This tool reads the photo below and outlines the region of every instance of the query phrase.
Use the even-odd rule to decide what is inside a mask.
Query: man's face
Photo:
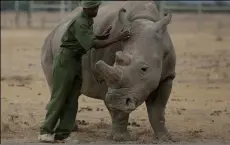
[[[96,6],[96,7],[84,9],[84,10],[89,17],[96,17],[98,12],[99,6]]]

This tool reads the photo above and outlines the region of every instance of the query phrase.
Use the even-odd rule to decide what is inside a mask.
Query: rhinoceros
[[[117,1],[115,2],[109,2],[99,8],[98,14],[94,21],[94,30],[95,34],[100,35],[107,27],[112,26],[109,37],[115,35],[124,29],[128,29],[131,33],[130,39],[113,44],[103,49],[90,49],[87,53],[82,56],[82,69],[83,79],[81,93],[89,97],[102,100],[110,113],[112,121],[112,128],[109,137],[114,140],[125,140],[129,139],[130,135],[127,130],[129,114],[145,102],[147,108],[148,118],[157,138],[163,140],[171,140],[172,138],[165,125],[165,119],[164,115],[166,106],[171,92],[173,81],[175,77],[175,69],[176,57],[173,44],[167,30],[167,26],[171,21],[172,14],[169,12],[161,16],[157,9],[154,1]],[[81,7],[77,7],[71,14],[62,20],[45,39],[41,52],[41,62],[43,71],[50,89],[52,88],[52,61],[54,56],[59,54],[61,38],[74,16],[81,11]]]

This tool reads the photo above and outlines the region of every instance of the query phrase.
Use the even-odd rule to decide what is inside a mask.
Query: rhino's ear
[[[167,25],[171,22],[172,16],[171,12],[169,11],[167,11],[164,15],[162,19],[155,23],[156,27],[156,33],[161,36],[166,30],[167,29]]]
[[[120,23],[121,23],[123,27],[128,27],[126,26],[130,25],[130,22],[125,15],[126,11],[126,9],[122,8],[121,8],[118,13],[118,19]]]

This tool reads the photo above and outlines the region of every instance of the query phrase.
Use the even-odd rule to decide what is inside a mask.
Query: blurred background
[[[24,27],[35,28],[48,28],[56,24],[60,19],[71,11],[78,6],[79,1],[29,1],[1,1],[1,28],[20,28]],[[173,12],[181,14],[188,14],[195,15],[196,19],[197,27],[200,28],[203,21],[203,16],[204,18],[206,13],[211,14],[212,12],[213,16],[220,13],[225,14],[230,12],[230,1],[220,0],[213,1],[156,1],[158,7],[161,12],[165,10],[170,10]],[[222,25],[224,20],[219,17],[215,19],[218,25]],[[104,1],[103,4],[105,4],[110,1]]]
[[[173,137],[183,141],[193,141],[199,139],[230,141],[230,68],[230,1],[225,1],[218,0],[214,1],[156,1],[158,7],[161,14],[167,10],[171,10],[173,15],[172,22],[167,26],[177,55],[176,71],[176,75],[171,96],[166,108],[166,124]],[[78,1],[1,1],[1,113],[1,134],[2,140],[11,140],[36,141],[41,121],[43,121],[45,113],[45,107],[50,98],[48,87],[43,73],[41,69],[40,60],[41,48],[46,37],[58,23],[61,19],[68,15],[74,8],[78,7]],[[79,100],[79,111],[77,119],[79,124],[79,132],[73,134],[73,137],[85,142],[105,141],[106,134],[109,130],[111,120],[103,101],[92,99],[83,95]],[[149,123],[145,105],[145,103],[131,114],[128,127],[132,132],[132,140],[141,143],[149,143],[152,139],[153,132]],[[102,5],[106,5],[110,1],[104,1]]]

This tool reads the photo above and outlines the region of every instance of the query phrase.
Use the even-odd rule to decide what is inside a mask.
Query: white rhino
[[[164,112],[172,89],[172,83],[175,77],[175,70],[176,56],[172,42],[167,30],[167,26],[171,20],[171,13],[167,13],[161,18],[154,1],[117,1],[102,5],[99,9],[98,16],[95,18],[94,25],[95,34],[101,34],[107,27],[112,26],[110,37],[115,35],[124,28],[129,29],[131,33],[131,38],[126,41],[118,42],[103,49],[98,50],[94,49],[89,50],[82,58],[82,71],[83,77],[82,94],[92,98],[103,100],[110,113],[112,120],[112,130],[109,136],[114,140],[121,140],[128,139],[129,135],[127,131],[127,126],[130,113],[143,103],[146,103],[150,123],[157,137],[162,140],[172,139],[165,126]],[[81,11],[81,7],[74,10],[70,15],[58,24],[50,34],[46,38],[41,53],[41,62],[43,70],[50,88],[52,87],[52,62],[54,55],[58,55],[61,38],[67,27],[70,22],[76,14]]]

